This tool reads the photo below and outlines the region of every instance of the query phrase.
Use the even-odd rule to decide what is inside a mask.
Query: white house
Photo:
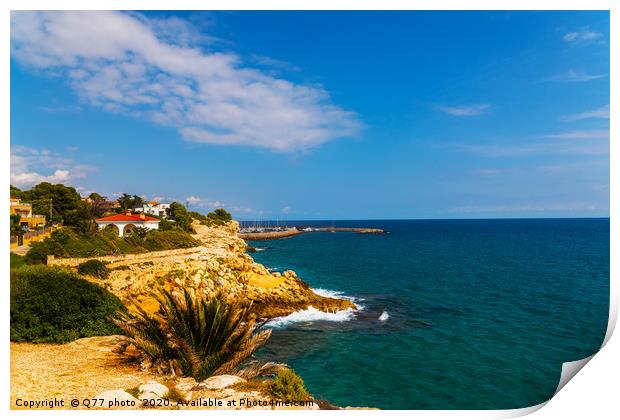
[[[139,206],[134,207],[133,211],[140,213],[141,212],[165,218],[169,215],[170,204],[166,203],[160,203],[156,201],[148,201]]]
[[[111,216],[96,219],[96,222],[100,230],[105,228],[108,226],[114,226],[118,229],[118,234],[121,238],[126,234],[130,233],[135,227],[144,227],[150,230],[158,229],[160,220],[146,215],[144,213],[134,214],[129,210],[126,213],[118,214]]]

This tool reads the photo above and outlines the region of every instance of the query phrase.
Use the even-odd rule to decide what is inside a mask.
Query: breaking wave
[[[310,305],[307,309],[295,312],[286,316],[275,318],[264,325],[268,327],[284,327],[289,324],[320,321],[341,322],[349,321],[355,318],[355,311],[350,308],[333,313],[323,312],[311,306]]]
[[[332,298],[343,299],[348,300],[356,304],[359,311],[365,308],[361,305],[358,303],[364,299],[354,298],[356,297],[348,296],[344,295],[344,292],[338,291],[334,291],[326,289],[320,288],[313,288],[312,291],[316,294],[320,296]]]
[[[266,326],[271,327],[283,327],[289,324],[296,323],[304,323],[320,321],[337,322],[343,322],[355,319],[355,314],[365,308],[359,304],[359,299],[344,295],[343,292],[319,288],[312,289],[314,293],[320,296],[333,298],[344,299],[354,302],[358,309],[348,308],[334,313],[324,312],[310,306],[307,309],[298,311],[286,316],[275,318],[267,323]]]

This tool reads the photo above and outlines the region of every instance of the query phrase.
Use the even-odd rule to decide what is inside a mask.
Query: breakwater
[[[248,240],[263,240],[278,239],[297,235],[303,233],[302,231],[295,229],[290,229],[286,230],[279,231],[257,232],[253,232],[239,233],[238,235],[241,239]]]
[[[382,234],[386,233],[383,229],[373,228],[339,227],[341,228],[331,227],[322,227],[300,226],[285,230],[254,232],[244,232],[237,235],[244,240],[270,240],[284,238],[297,235],[304,233],[321,232],[353,232],[365,234]]]

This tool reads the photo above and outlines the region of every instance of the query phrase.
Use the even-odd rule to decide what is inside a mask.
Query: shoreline
[[[254,312],[259,319],[271,320],[277,329],[295,318],[310,313],[325,318],[339,317],[348,318],[357,306],[352,300],[342,297],[316,293],[292,271],[271,272],[263,265],[254,261],[246,252],[247,243],[238,236],[238,223],[234,221],[224,226],[210,227],[195,223],[193,236],[201,242],[201,246],[143,253],[69,258],[48,257],[47,265],[63,267],[73,271],[78,264],[94,259],[104,262],[110,270],[109,276],[104,279],[84,274],[86,280],[105,288],[120,299],[130,309],[138,305],[150,313],[157,311],[160,305],[150,294],[154,287],[163,287],[169,290],[189,289],[212,295],[222,291],[229,298],[253,304]],[[134,400],[135,396],[128,391],[155,384],[159,386],[183,387],[183,398],[193,402],[200,402],[208,398],[217,398],[224,401],[241,399],[252,400],[274,398],[254,382],[250,381],[247,386],[237,389],[230,387],[220,390],[202,389],[190,378],[180,378],[173,381],[150,369],[126,362],[133,354],[116,351],[116,336],[83,337],[61,345],[49,345],[38,343],[11,343],[11,391],[12,401],[25,396],[36,399],[43,394],[65,399],[72,398],[96,398],[108,395],[118,395]],[[297,409],[347,409],[310,396],[311,406]],[[61,371],[71,373],[71,387],[57,387],[58,374],[51,366],[62,366]],[[75,364],[84,365],[83,360],[76,356],[63,360],[60,355],[66,352],[78,353],[89,361],[87,369],[77,370]],[[38,359],[38,367],[33,374],[28,368],[33,359]],[[102,379],[95,384],[85,383],[92,374]],[[287,233],[304,233],[296,229]],[[40,354],[46,354],[43,363]],[[38,387],[33,388],[33,378]],[[134,408],[146,408],[139,404]]]

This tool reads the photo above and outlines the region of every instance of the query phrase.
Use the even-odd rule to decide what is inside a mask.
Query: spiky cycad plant
[[[191,376],[200,381],[212,375],[218,375],[230,372],[265,343],[271,334],[271,330],[258,330],[248,308],[235,303],[228,302],[221,294],[215,298],[197,297],[186,288],[181,296],[162,289],[156,296],[160,306],[158,312],[152,315],[137,305],[137,309],[131,316],[120,314],[113,322],[130,337],[130,342],[138,348],[150,363],[173,374],[180,373]]]

